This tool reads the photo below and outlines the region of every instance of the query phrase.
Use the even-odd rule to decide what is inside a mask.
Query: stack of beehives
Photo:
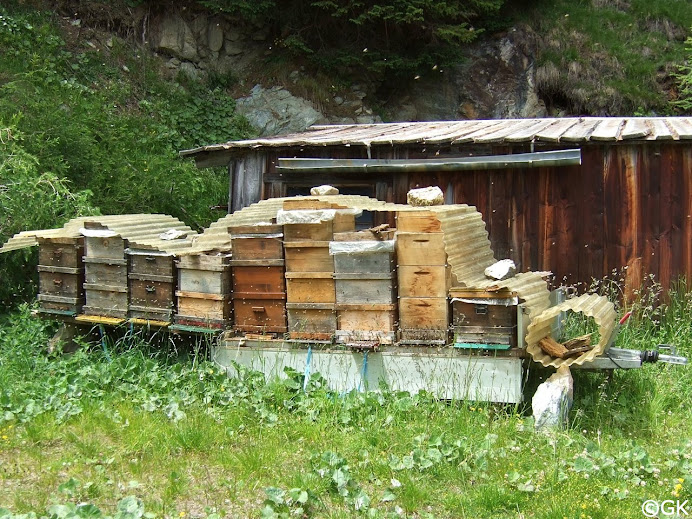
[[[393,231],[374,232],[364,231],[335,234],[335,241],[330,242],[330,253],[334,259],[337,318],[337,338],[340,342],[369,341],[392,343],[395,338],[396,294],[394,281],[395,273]]]
[[[399,297],[399,333],[401,342],[415,344],[423,342],[446,343],[448,338],[449,318],[448,292],[451,280],[444,244],[444,237],[439,220],[430,211],[408,211],[398,213],[396,244]]]
[[[41,310],[71,316],[81,313],[123,319],[174,321],[177,328],[230,329],[238,333],[283,334],[297,340],[338,340],[345,343],[370,340],[388,344],[396,335],[402,344],[440,344],[449,342],[450,320],[454,321],[455,345],[464,348],[495,344],[504,348],[516,341],[516,301],[525,299],[530,319],[547,307],[547,289],[541,273],[519,274],[507,281],[486,280],[482,270],[494,261],[481,215],[470,206],[440,206],[422,209],[385,203],[362,197],[337,196],[266,200],[220,220],[195,242],[195,233],[172,217],[161,215],[132,215],[84,218],[69,223],[62,229],[21,233],[2,248],[2,252],[40,243]],[[396,213],[397,230],[385,232],[375,241],[371,232],[355,233],[355,212],[360,210],[381,211],[383,220],[392,222]],[[500,292],[510,294],[505,308],[492,308],[478,297],[499,297]],[[170,228],[183,236],[166,242],[161,233]],[[451,308],[449,298],[453,280],[456,300]],[[83,242],[87,241],[85,260],[81,261]],[[495,310],[503,312],[499,323]]]
[[[286,298],[285,269],[282,225],[264,224],[230,227],[233,256],[232,265],[234,320],[234,328],[237,332],[268,333],[283,333],[287,331],[286,314]]]
[[[284,243],[286,259],[286,271],[287,307],[289,336],[294,339],[331,340],[337,327],[336,312],[336,294],[334,276],[334,259],[329,253],[329,244],[335,233],[355,230],[355,215],[351,212],[342,212],[334,207],[328,202],[313,201],[308,203],[301,201],[294,202],[286,201],[283,209],[277,216],[277,222],[284,224]]]

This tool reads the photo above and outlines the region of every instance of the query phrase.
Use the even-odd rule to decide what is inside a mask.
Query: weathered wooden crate
[[[452,303],[453,311],[453,326],[473,326],[486,328],[503,327],[513,327],[517,325],[517,304],[511,305],[489,303],[481,299],[474,301],[470,300],[464,301],[455,298]]]
[[[329,241],[319,241],[299,240],[301,241],[284,242],[285,250],[286,270],[289,272],[334,272],[334,258],[329,253]]]
[[[337,304],[337,329],[336,334],[338,342],[361,341],[374,341],[391,343],[395,340],[396,320],[396,304]]]
[[[177,277],[175,272],[174,257],[164,252],[145,250],[137,250],[127,249],[129,263],[128,284],[130,301],[129,316],[134,318],[152,320],[171,321],[175,305],[175,294]]]
[[[274,333],[284,333],[288,330],[287,323],[286,304],[284,299],[268,298],[251,298],[247,295],[242,298],[234,297],[234,330],[241,332]]]
[[[286,291],[284,260],[234,260],[231,261],[232,268],[233,292],[235,298],[240,294],[272,294],[273,298],[284,299]]]
[[[231,235],[232,251],[234,260],[281,259],[284,257],[283,252],[283,226],[274,224],[269,225],[237,226],[228,228]]]
[[[232,315],[232,306],[230,294],[218,294],[177,291],[177,312],[174,319],[176,324],[191,326],[211,328],[225,328],[231,324]]]
[[[121,258],[107,258],[84,256],[85,266],[85,305],[83,309],[85,314],[123,318],[127,317],[128,307],[128,298],[127,259]]]
[[[77,238],[39,238],[39,265],[49,267],[58,267],[83,269],[84,243],[84,237]]]
[[[95,235],[86,234],[85,239],[85,254],[84,258],[85,270],[85,305],[82,311],[88,315],[123,318],[128,317],[128,260],[126,256],[127,240],[110,231],[101,229],[90,229]],[[106,235],[99,236],[100,231]]]
[[[149,277],[140,277],[136,275],[130,274],[129,279],[130,307],[130,317],[146,319],[151,319],[167,321],[171,320],[174,308],[174,297],[175,293],[174,284],[174,279],[171,275],[167,280],[154,280]]]
[[[291,241],[303,241],[307,240],[324,241],[332,241],[334,233],[346,232],[355,230],[355,216],[352,212],[339,211],[337,210],[333,220],[329,220],[317,223],[294,223],[284,225],[284,239],[286,242]]]
[[[447,296],[450,283],[450,272],[447,266],[441,265],[399,265],[398,270],[398,277],[399,295],[402,297],[430,297],[441,298]]]
[[[111,317],[126,318],[128,315],[128,291],[127,284],[118,286],[113,286],[90,283],[84,283],[86,303],[83,309],[84,314]]]
[[[410,233],[398,231],[396,242],[396,252],[398,265],[446,265],[446,253],[444,247],[444,233]]]
[[[336,297],[335,301],[339,304],[347,304],[351,303],[364,304],[390,304],[396,301],[396,294],[394,284],[394,277],[393,273],[379,273],[364,272],[360,273],[334,273]]]
[[[419,210],[417,211],[401,211],[396,214],[397,229],[402,232],[425,233],[437,233],[442,232],[441,223],[434,212],[429,210]]]
[[[517,322],[518,300],[515,294],[507,290],[493,291],[463,288],[465,289],[451,289],[452,301],[452,320],[456,347],[475,348],[508,349],[517,343]]]
[[[401,329],[414,330],[447,330],[449,326],[449,307],[447,298],[427,298],[399,297],[399,320]]]
[[[213,254],[200,254],[180,257],[177,262],[178,274],[178,290],[186,292],[195,292],[213,294],[227,294],[231,292],[230,254],[217,255]]]
[[[174,256],[168,254],[155,251],[139,251],[133,250],[128,252],[130,264],[130,273],[145,276],[149,275],[158,276],[163,276],[172,277],[176,275]]]
[[[284,225],[284,238],[285,242],[298,241],[331,241],[333,234],[333,220],[316,223],[294,224],[288,224]]]
[[[393,252],[373,252],[360,254],[356,253],[350,254],[336,254],[333,256],[334,260],[334,272],[339,273],[382,273],[391,274],[396,268]]]
[[[86,257],[105,260],[109,259],[120,260],[125,258],[125,250],[127,247],[127,241],[118,235],[105,237],[97,236],[85,236],[85,247]]]
[[[337,326],[337,318],[334,304],[322,303],[286,303],[288,318],[289,337],[293,339],[318,340],[331,340],[335,333]]]
[[[231,285],[231,255],[226,253],[220,254],[203,254],[182,256],[177,260],[178,288],[176,292],[177,304],[177,312],[174,319],[177,324],[183,325],[216,328],[223,328],[230,326],[232,318]]]
[[[336,300],[335,283],[332,272],[286,272],[287,303],[329,303],[334,304]]]
[[[39,277],[39,291],[38,298],[40,310],[44,312],[67,315],[75,315],[81,312],[85,301],[84,294],[84,266],[83,262],[84,248],[84,238],[39,238],[39,263],[38,267]]]
[[[286,291],[284,260],[280,259],[246,260],[237,260],[233,259],[232,264],[234,319],[234,330],[241,332],[258,332],[283,333],[287,331],[287,320],[285,307]]]

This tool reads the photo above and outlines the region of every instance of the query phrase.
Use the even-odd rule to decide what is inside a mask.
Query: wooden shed
[[[262,199],[307,194],[311,185],[334,184],[343,194],[360,194],[395,203],[405,203],[408,189],[436,185],[444,190],[446,203],[474,205],[484,215],[496,257],[513,259],[521,271],[551,270],[559,281],[587,283],[611,274],[614,269],[624,269],[629,288],[636,288],[649,273],[666,286],[679,275],[692,276],[692,158],[692,118],[668,117],[624,118],[553,118],[518,120],[478,120],[329,126],[316,126],[297,134],[210,145],[181,152],[181,156],[194,158],[198,167],[227,166],[229,171],[229,213]]]

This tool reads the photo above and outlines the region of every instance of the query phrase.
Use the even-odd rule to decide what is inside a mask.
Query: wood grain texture
[[[420,266],[400,265],[398,268],[398,279],[399,295],[402,297],[446,297],[450,284],[450,276],[449,269],[444,266]]]

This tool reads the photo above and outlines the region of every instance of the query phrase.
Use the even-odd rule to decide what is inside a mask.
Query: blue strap
[[[307,354],[305,372],[304,377],[303,390],[305,393],[309,381],[311,372],[311,368],[312,350],[309,344]]]
[[[360,393],[361,389],[361,385],[365,380],[367,373],[367,364],[368,352],[366,349],[363,354],[363,362],[361,372],[361,376],[358,385],[358,390]]]
[[[106,341],[106,335],[104,327],[102,324],[99,324],[99,328],[101,339],[101,343],[106,359],[111,363],[112,359],[108,350],[107,344]]]

